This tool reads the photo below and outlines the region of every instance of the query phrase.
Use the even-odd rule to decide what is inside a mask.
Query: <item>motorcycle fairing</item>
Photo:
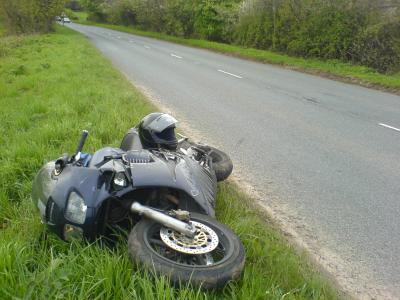
[[[151,187],[155,186],[172,188],[183,191],[197,202],[207,215],[215,216],[214,204],[217,188],[215,173],[201,166],[195,161],[185,156],[176,156],[173,158],[165,158],[161,156],[152,155],[153,162],[142,164],[131,164],[131,175],[133,186],[137,188],[142,187]]]
[[[40,211],[43,220],[48,224],[51,229],[61,236],[63,236],[63,228],[66,223],[77,225],[82,228],[85,234],[89,239],[95,236],[95,221],[98,208],[102,201],[110,197],[109,191],[105,189],[105,184],[98,186],[99,176],[101,175],[98,169],[74,166],[66,166],[59,176],[53,176],[54,166],[54,161],[47,164],[43,167],[35,178],[34,187],[38,187],[33,190],[32,197]],[[74,191],[83,199],[87,207],[86,216],[84,224],[75,224],[69,221],[65,217],[65,211],[70,193]]]
[[[195,201],[205,214],[215,216],[214,203],[217,186],[214,172],[201,166],[195,161],[188,157],[182,156],[177,156],[173,159],[152,154],[152,162],[146,163],[129,164],[131,181],[129,186],[119,191],[112,190],[108,181],[111,177],[105,178],[106,174],[110,175],[110,171],[117,172],[124,170],[122,160],[112,160],[98,168],[90,163],[88,167],[72,165],[67,165],[58,177],[54,175],[55,162],[51,161],[41,169],[35,179],[32,195],[33,200],[40,211],[43,220],[59,235],[63,237],[63,228],[66,223],[74,223],[66,220],[64,214],[70,193],[73,191],[83,198],[87,209],[85,222],[81,225],[75,224],[82,228],[86,237],[93,238],[96,233],[96,218],[103,201],[115,197],[121,197],[128,193],[142,188],[161,187],[172,188],[184,192],[186,201]],[[121,149],[109,149],[113,152],[121,152]]]

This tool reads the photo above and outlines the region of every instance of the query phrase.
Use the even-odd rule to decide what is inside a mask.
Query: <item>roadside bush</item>
[[[195,10],[196,6],[194,1],[180,0],[170,0],[166,2],[165,21],[163,32],[169,34],[188,38],[194,36],[194,24],[196,12]]]
[[[248,0],[243,2],[239,8],[238,15],[238,22],[236,25],[234,33],[234,39],[235,43],[243,46],[264,49],[268,49],[273,47],[272,39],[273,35],[273,26],[271,21],[273,18],[271,14],[273,10],[270,6],[273,2],[269,2],[257,0]]]
[[[107,18],[107,12],[106,5],[105,1],[101,0],[83,0],[82,3],[88,12],[88,17],[86,18],[90,21],[99,22],[106,22]]]
[[[290,0],[272,1],[260,0],[245,1],[241,9],[236,32],[236,42],[242,45],[266,49],[276,50],[290,54],[304,57],[343,58],[357,31],[358,22],[354,22],[357,17],[354,10],[347,9],[347,2],[340,0],[336,1],[308,0],[294,2]]]
[[[281,8],[278,12],[276,30],[279,37],[276,48],[291,55],[307,57],[318,57],[326,59],[341,58],[345,58],[347,50],[350,46],[360,24],[354,21],[356,17],[352,10],[345,10],[345,3],[341,1],[338,1],[323,5],[316,3],[311,11],[305,7],[302,12],[296,12],[301,21],[293,20],[292,16],[288,17],[289,14],[284,11],[285,7]],[[285,30],[288,23],[293,25],[290,31]]]
[[[245,0],[242,4],[239,11],[239,19],[235,32],[235,42],[240,45],[263,49],[274,50],[291,55],[305,57],[315,57],[325,59],[338,59],[372,67],[381,72],[395,72],[399,70],[399,59],[400,51],[399,46],[400,22],[395,20],[387,21],[387,16],[399,13],[394,9],[384,10],[380,9],[379,2],[372,1],[322,0],[305,0],[301,1],[287,0]]]
[[[136,24],[136,15],[134,2],[129,0],[116,0],[111,3],[107,3],[103,4],[103,8],[105,17],[107,23],[115,24],[130,25]]]
[[[195,10],[195,19],[194,23],[195,35],[198,37],[210,40],[222,42],[228,42],[232,40],[233,33],[234,29],[233,26],[236,21],[236,12],[234,3],[229,1],[200,1]]]
[[[79,1],[75,0],[70,0],[65,3],[65,8],[71,9],[73,11],[81,11],[82,9],[82,7]]]
[[[54,0],[50,1],[46,0],[0,0],[0,12],[4,21],[7,31],[11,33],[22,33],[43,32],[47,32],[51,31],[55,16],[60,15],[63,9],[65,1],[63,0]]]
[[[368,28],[359,35],[357,41],[354,43],[352,51],[354,54],[353,60],[358,63],[371,67],[381,72],[388,73],[393,73],[400,72],[400,22],[399,22],[373,26]]]
[[[133,4],[133,8],[136,13],[136,20],[137,24],[141,29],[155,31],[160,32],[164,32],[166,21],[166,16],[167,0],[132,0]]]

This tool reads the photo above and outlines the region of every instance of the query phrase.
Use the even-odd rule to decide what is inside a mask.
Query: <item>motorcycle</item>
[[[33,185],[32,198],[40,213],[43,222],[61,238],[67,241],[82,239],[93,241],[100,237],[112,236],[116,229],[121,228],[131,230],[128,239],[128,249],[132,261],[160,275],[167,275],[174,284],[188,283],[206,289],[221,288],[230,281],[239,279],[244,267],[245,257],[244,247],[238,237],[227,227],[215,219],[215,200],[217,189],[217,182],[226,179],[232,171],[232,164],[227,154],[210,146],[190,142],[184,136],[179,140],[177,149],[173,151],[161,148],[147,149],[142,145],[136,129],[132,128],[125,136],[119,148],[105,147],[91,155],[82,151],[88,132],[84,129],[74,155],[65,154],[61,157],[44,165],[35,177]]]

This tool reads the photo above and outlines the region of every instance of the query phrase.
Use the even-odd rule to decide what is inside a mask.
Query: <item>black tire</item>
[[[192,143],[188,141],[184,141],[179,147],[186,149],[190,147],[190,146],[194,146],[204,151],[208,152],[212,151],[210,155],[212,159],[212,167],[215,172],[216,176],[218,182],[223,181],[229,177],[232,172],[233,168],[233,164],[228,154],[216,148],[207,145]]]
[[[128,247],[129,253],[133,262],[143,266],[151,272],[155,271],[156,274],[168,276],[174,285],[187,284],[205,289],[212,289],[224,287],[229,281],[237,280],[240,276],[244,267],[245,257],[244,247],[239,239],[229,228],[210,217],[202,214],[192,213],[191,216],[192,220],[202,223],[211,228],[217,233],[219,240],[219,244],[217,249],[209,253],[213,254],[219,248],[225,249],[223,257],[219,260],[210,265],[201,264],[193,265],[182,262],[183,258],[190,261],[197,260],[198,255],[194,255],[182,254],[167,247],[160,238],[160,231],[161,225],[152,220],[146,219],[141,220],[132,230],[129,236],[128,243]],[[158,237],[159,241],[154,240]],[[223,252],[217,252],[218,255]]]

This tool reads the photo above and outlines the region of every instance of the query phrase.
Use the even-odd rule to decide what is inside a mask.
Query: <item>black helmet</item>
[[[144,148],[165,148],[171,150],[176,150],[177,146],[177,140],[174,129],[176,128],[177,120],[168,114],[162,113],[151,113],[143,118],[138,127],[139,135],[142,144]]]

